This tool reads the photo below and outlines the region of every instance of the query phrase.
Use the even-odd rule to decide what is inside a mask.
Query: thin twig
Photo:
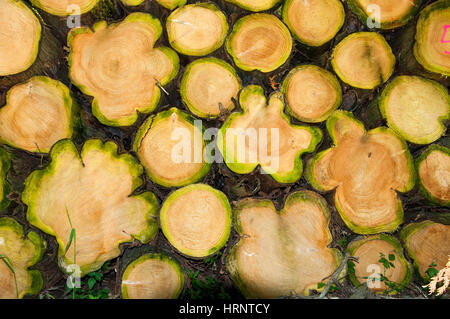
[[[339,276],[347,264],[348,261],[351,260],[358,262],[358,258],[352,256],[349,254],[347,252],[344,258],[338,268],[329,276],[324,278],[322,281],[328,279],[326,278],[330,278],[327,283],[324,289],[321,293],[318,298],[321,299],[325,298],[327,294],[333,283],[337,283],[337,280]]]

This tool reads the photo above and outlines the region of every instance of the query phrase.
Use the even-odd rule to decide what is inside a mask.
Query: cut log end
[[[288,29],[275,15],[260,13],[258,14],[252,14],[245,16],[236,22],[230,35],[227,41],[227,50],[234,60],[237,66],[246,71],[258,70],[262,72],[270,72],[278,68],[286,62],[290,55],[292,48],[292,38]]]
[[[32,4],[41,9],[53,15],[62,16],[77,15],[86,13],[93,9],[101,0],[68,0],[64,1],[58,0],[30,0]]]
[[[148,253],[133,261],[126,269],[123,275],[121,288],[122,290],[122,297],[125,299],[176,299],[180,294],[184,286],[184,273],[176,260],[163,253]]]
[[[450,76],[450,31],[449,27],[450,15],[450,0],[435,1],[421,11],[417,24],[416,30],[416,40],[414,48],[414,54],[417,60],[426,70],[448,76]]]
[[[125,126],[132,125],[137,119],[137,111],[144,113],[152,112],[158,105],[161,93],[158,85],[166,84],[175,77],[179,68],[179,59],[176,53],[167,47],[153,47],[163,31],[159,20],[149,14],[137,12],[131,14],[120,23],[108,26],[105,21],[98,22],[93,26],[94,32],[87,28],[76,28],[69,33],[68,42],[71,49],[69,56],[69,74],[71,79],[85,94],[93,96],[92,112],[102,123],[113,126]]]
[[[416,161],[416,168],[418,173],[420,189],[427,199],[434,203],[444,206],[450,206],[450,150],[446,147],[435,144],[427,148],[419,157]]]
[[[351,10],[358,16],[362,23],[366,24],[369,28],[388,29],[393,29],[404,25],[410,21],[415,15],[420,7],[422,0],[400,0],[395,2],[383,0],[348,0],[347,2]]]
[[[185,255],[197,258],[203,258],[213,254],[220,250],[226,243],[230,234],[231,226],[231,207],[225,194],[205,184],[194,184],[180,189],[174,192],[167,198],[162,207],[160,214],[161,227],[165,236],[176,249]]]
[[[220,130],[219,135],[222,139],[218,141],[218,146],[228,167],[233,171],[240,174],[246,174],[252,172],[258,165],[280,183],[292,183],[296,181],[302,176],[303,168],[301,160],[301,154],[313,151],[321,140],[322,136],[320,129],[307,126],[300,126],[291,124],[288,117],[283,113],[284,105],[284,98],[281,92],[276,92],[271,95],[268,101],[264,95],[264,91],[261,86],[251,85],[244,88],[240,95],[240,104],[244,112],[235,112],[227,119]]]
[[[9,145],[18,148],[31,152],[48,153],[53,144],[62,139],[71,138],[75,127],[78,123],[77,116],[77,107],[72,100],[69,90],[65,85],[48,77],[38,76],[31,79],[25,83],[14,86],[8,93],[8,97],[7,104],[0,109],[0,140]]]
[[[313,65],[306,65],[297,67],[290,71],[283,83],[282,90],[286,97],[289,114],[301,121],[312,123],[320,122],[326,120],[329,115],[340,106],[342,99],[342,92],[341,87],[336,77],[326,70]]]
[[[354,87],[365,89],[372,89],[386,82],[392,76],[394,69],[396,60],[391,48],[382,35],[374,32],[359,32],[353,33],[342,40],[333,50],[332,63],[333,69],[342,81]]]
[[[245,296],[252,298],[276,298],[284,296],[301,296],[308,295],[310,289],[317,289],[317,285],[331,275],[339,265],[342,258],[337,249],[327,248],[332,239],[328,227],[329,214],[325,200],[315,193],[308,191],[302,191],[291,194],[286,200],[285,206],[279,214],[275,209],[271,201],[251,199],[239,201],[235,209],[237,229],[241,237],[240,241],[232,250],[227,259],[227,267],[235,283],[241,290]]]
[[[203,152],[205,145],[203,138],[203,128],[194,125],[195,118],[175,108],[170,109],[159,113],[155,116],[150,117],[141,127],[136,136],[134,144],[134,149],[143,165],[146,169],[147,173],[152,180],[160,185],[167,187],[179,187],[194,183],[202,179],[210,170],[211,164],[206,162]]]
[[[410,224],[403,228],[400,234],[410,257],[414,260],[414,264],[415,268],[423,280],[430,280],[429,276],[427,273],[428,268],[433,268],[437,270],[443,269],[445,267],[450,255],[450,225],[441,224],[430,221],[422,221],[424,222]]]
[[[167,20],[166,26],[169,41],[172,47],[177,51],[185,55],[196,56],[204,56],[220,48],[223,44],[229,28],[227,20],[224,14],[212,3],[194,4],[182,6],[171,13]]]
[[[319,1],[289,0],[284,3],[282,14],[283,20],[288,26],[296,38],[301,42],[307,45],[316,47],[321,46],[328,42],[334,37],[344,24],[345,18],[345,10],[340,0],[321,0]]]
[[[5,76],[19,73],[28,69],[35,61],[37,57],[39,49],[39,44],[41,36],[41,25],[39,20],[30,8],[21,1],[11,0],[0,0],[0,35],[0,76]]]
[[[282,1],[280,0],[226,0],[226,1],[234,4],[246,10],[256,12],[264,11],[268,10],[272,8],[276,5]]]
[[[387,121],[388,125],[406,140],[416,144],[428,144],[433,142],[440,138],[445,132],[446,128],[443,122],[450,117],[450,98],[446,88],[435,81],[416,76],[398,76],[386,86],[380,98],[379,104],[381,113]]]
[[[237,100],[239,92],[241,88],[241,81],[233,67],[224,61],[216,58],[203,58],[192,62],[186,69],[182,81],[180,89],[181,96],[184,102],[192,113],[203,118],[214,118],[225,112],[233,110],[235,106],[233,100]]]
[[[362,239],[356,240],[349,244],[348,249],[352,256],[357,257],[358,261],[354,267],[354,273],[349,273],[350,280],[357,286],[363,284],[367,284],[369,289],[377,293],[397,294],[409,283],[412,277],[412,267],[403,255],[403,249],[399,241],[393,237],[386,235],[375,235]],[[391,283],[393,283],[397,286],[392,287]]]
[[[174,10],[175,8],[183,6],[186,4],[187,0],[156,0],[160,5],[170,10]]]
[[[119,244],[136,239],[144,243],[148,242],[156,235],[157,227],[155,216],[158,206],[155,196],[149,192],[130,196],[142,183],[140,176],[143,172],[142,168],[130,154],[117,155],[117,145],[112,142],[103,143],[99,140],[90,140],[86,141],[80,154],[71,140],[62,140],[54,145],[50,154],[52,160],[49,166],[41,170],[37,170],[30,174],[25,182],[25,189],[22,195],[22,201],[28,205],[27,218],[30,223],[47,233],[56,237],[59,247],[59,262],[62,269],[70,273],[74,264],[80,267],[81,275],[97,270],[108,260],[120,255]],[[71,235],[74,228],[76,239]]]
[[[41,259],[46,247],[45,242],[35,232],[30,232],[25,236],[22,226],[13,219],[8,217],[4,217],[0,219],[0,299],[12,299],[21,298],[27,294],[34,295],[38,293],[42,289],[43,283],[41,273],[36,270],[27,270]]]
[[[335,146],[316,155],[308,165],[306,176],[309,182],[318,190],[327,191],[335,189],[335,205],[347,226],[355,232],[362,234],[371,234],[394,231],[403,222],[403,211],[401,202],[395,190],[404,192],[410,190],[414,186],[415,174],[411,155],[408,150],[406,143],[402,140],[391,130],[385,127],[380,127],[366,132],[363,125],[348,112],[342,111],[336,111],[327,119],[327,126],[330,136],[334,139]]]

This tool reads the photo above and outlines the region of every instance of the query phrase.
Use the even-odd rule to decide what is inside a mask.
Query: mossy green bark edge
[[[276,209],[272,201],[268,199],[261,199],[247,198],[240,201],[233,207],[233,225],[239,236],[243,236],[244,235],[240,220],[240,214],[242,210],[254,207],[264,207],[269,208],[281,216],[291,204],[296,201],[305,202],[312,202],[318,205],[321,209],[325,217],[325,222],[327,231],[328,243],[327,247],[333,240],[332,235],[329,229],[329,224],[331,216],[327,203],[323,197],[311,191],[305,190],[293,192],[286,198],[284,206],[280,211]],[[237,261],[237,251],[240,245],[240,240],[231,250],[226,259],[226,267],[234,283],[246,298],[258,298],[252,295],[239,275]],[[335,268],[338,268],[343,259],[342,253],[336,248],[326,248],[330,249],[335,259]],[[305,291],[305,296],[309,296],[309,289],[313,289],[320,292],[325,288],[310,287],[310,288]],[[346,276],[346,270],[343,270],[339,276],[340,279]]]
[[[181,267],[178,261],[172,257],[167,254],[162,252],[156,253],[147,253],[143,255],[129,264],[126,269],[122,277],[122,282],[128,279],[129,274],[133,271],[135,267],[144,262],[148,260],[155,259],[168,264],[175,270],[178,276],[179,282],[180,283],[178,288],[172,297],[172,299],[178,298],[182,291],[184,287],[185,277],[184,272]],[[128,291],[126,285],[121,284],[121,290],[123,299],[129,299]]]
[[[46,176],[54,174],[57,160],[60,154],[67,151],[72,152],[81,162],[84,152],[94,149],[108,154],[113,158],[124,162],[129,168],[131,177],[133,175],[132,188],[132,192],[142,185],[143,181],[140,176],[143,174],[143,167],[129,154],[118,154],[118,150],[117,146],[114,142],[110,141],[104,143],[100,140],[96,139],[87,140],[84,145],[80,154],[75,145],[71,140],[66,139],[58,142],[53,146],[50,152],[51,161],[46,168],[33,171],[25,180],[25,187],[22,196],[22,200],[28,207],[26,216],[29,223],[56,238],[58,245],[58,257],[61,270],[65,272],[63,265],[69,265],[73,262],[67,258],[64,253],[65,246],[63,240],[56,235],[52,228],[42,222],[36,213],[34,204],[40,192],[39,188],[42,179]],[[159,206],[156,196],[150,192],[146,192],[138,195],[133,195],[133,197],[142,199],[148,203],[148,210],[146,216],[147,222],[147,228],[138,234],[133,234],[132,239],[118,242],[116,246],[118,255],[120,254],[119,247],[120,243],[131,242],[136,239],[143,243],[147,243],[156,236],[158,229],[156,219]],[[82,276],[98,269],[103,265],[104,261],[100,260],[81,267]]]
[[[387,122],[388,126],[405,139],[410,142],[417,144],[429,144],[437,140],[445,133],[446,129],[445,121],[450,118],[450,97],[446,88],[438,82],[433,80],[417,76],[398,76],[388,83],[382,92],[378,101],[379,109],[382,116]],[[408,136],[408,134],[401,129],[392,121],[388,115],[387,109],[388,105],[387,106],[388,97],[397,84],[407,82],[411,78],[417,78],[428,83],[432,85],[441,93],[443,98],[447,101],[448,108],[447,115],[441,116],[438,119],[440,126],[439,134],[434,135],[430,136],[423,136],[420,138],[415,138]]]
[[[141,126],[138,130],[134,139],[133,146],[133,150],[140,158],[139,152],[140,146],[144,138],[149,130],[151,130],[152,126],[160,122],[168,119],[172,114],[176,114],[182,119],[187,122],[191,125],[196,129],[195,123],[193,122],[197,121],[194,117],[182,111],[175,107],[173,107],[168,110],[160,112],[155,115],[149,116],[145,122]],[[184,180],[174,183],[160,178],[154,174],[149,169],[145,169],[147,174],[151,180],[160,185],[168,188],[185,186],[199,181],[210,171],[212,164],[212,160],[207,160],[203,165],[203,167],[193,176],[188,179]],[[201,135],[203,136],[205,129],[202,124],[202,128]],[[202,139],[204,144],[203,137]]]
[[[333,141],[334,145],[328,149],[320,152],[313,157],[309,162],[305,170],[305,178],[313,187],[315,189],[322,192],[327,192],[335,189],[326,189],[315,179],[313,171],[315,163],[332,150],[337,147],[337,140],[334,133],[334,127],[337,121],[343,118],[346,118],[351,120],[358,126],[365,131],[364,124],[357,119],[351,112],[341,110],[337,110],[328,118],[326,124],[327,130]],[[397,211],[396,218],[390,223],[382,226],[374,227],[365,227],[354,224],[346,215],[344,210],[338,205],[336,199],[335,202],[336,208],[345,224],[354,232],[360,234],[374,234],[384,232],[393,232],[403,223],[404,213],[401,200],[397,195]],[[379,127],[366,132],[366,135],[381,132],[390,134],[396,137],[401,143],[405,154],[410,175],[409,181],[405,187],[397,191],[401,192],[408,192],[414,187],[416,179],[416,174],[414,166],[414,161],[405,141],[392,130],[386,127]]]
[[[225,61],[214,57],[207,57],[198,59],[190,63],[186,68],[183,75],[180,88],[180,94],[183,101],[191,112],[195,115],[202,118],[212,119],[218,117],[218,115],[214,116],[210,114],[205,113],[198,109],[189,99],[187,95],[187,85],[190,80],[189,76],[193,68],[198,65],[201,64],[209,63],[218,65],[229,71],[239,84],[239,91],[242,87],[242,83],[235,69],[229,64]]]
[[[207,191],[217,197],[222,203],[226,212],[226,219],[225,230],[222,237],[218,243],[207,251],[203,252],[202,256],[197,256],[191,250],[187,249],[178,250],[183,254],[190,257],[199,258],[205,258],[218,252],[222,248],[224,247],[228,240],[231,232],[232,218],[232,212],[230,204],[226,195],[222,192],[206,184],[199,183],[183,187],[171,193],[164,202],[160,211],[160,220],[161,228],[165,236],[172,244],[173,238],[168,228],[166,217],[167,212],[171,204],[180,196],[197,189]]]
[[[408,23],[417,13],[422,3],[422,0],[411,0],[413,5],[411,9],[407,12],[401,18],[397,20],[380,23],[380,29],[387,30],[396,28],[404,25]],[[366,25],[369,20],[372,21],[374,20],[362,9],[357,0],[346,0],[346,2],[351,11],[356,14],[360,21]],[[378,21],[373,21],[376,22]]]
[[[92,114],[102,123],[111,126],[129,126],[134,124],[138,118],[138,113],[142,113],[146,114],[154,111],[160,101],[161,93],[160,88],[156,85],[154,89],[154,94],[150,103],[146,106],[135,111],[133,115],[115,120],[109,119],[101,113],[95,94],[87,87],[75,81],[70,75],[70,70],[73,64],[72,60],[73,50],[73,40],[75,36],[85,33],[92,34],[99,30],[125,23],[142,22],[149,24],[155,29],[155,38],[153,46],[163,33],[161,22],[150,14],[139,12],[129,14],[122,22],[113,23],[108,26],[107,21],[102,21],[95,23],[91,30],[89,27],[80,27],[71,30],[68,35],[68,44],[70,51],[68,56],[69,74],[70,80],[85,94],[94,97],[92,104]],[[168,47],[161,46],[154,48],[164,52],[172,62],[173,68],[171,73],[159,82],[162,85],[166,85],[178,74],[180,63],[177,53]]]
[[[385,241],[390,244],[395,248],[395,251],[399,258],[401,262],[404,266],[406,271],[404,276],[400,283],[397,283],[397,287],[401,290],[407,285],[408,285],[412,278],[412,267],[405,257],[403,253],[403,248],[400,242],[396,238],[389,235],[383,234],[379,234],[377,235],[372,235],[361,239],[357,239],[353,241],[348,245],[347,250],[350,254],[350,255],[354,256],[355,251],[361,246],[369,241],[374,240],[381,240]],[[357,278],[355,273],[348,272],[349,278],[355,287],[359,287],[365,284],[360,282]],[[393,291],[389,294],[397,294],[397,291]]]
[[[281,90],[286,97],[287,97],[288,89],[289,83],[291,79],[297,72],[305,69],[310,68],[316,71],[326,78],[335,89],[337,94],[337,98],[336,102],[330,110],[320,117],[315,119],[307,118],[297,115],[292,109],[289,105],[287,98],[286,99],[286,111],[289,115],[298,120],[303,122],[310,123],[316,123],[325,121],[342,103],[342,89],[340,84],[338,80],[332,73],[327,70],[315,65],[300,65],[291,70],[286,77],[282,83]]]
[[[35,251],[34,257],[27,265],[26,270],[29,277],[28,280],[28,289],[22,292],[19,296],[19,298],[23,298],[26,295],[36,295],[42,290],[43,286],[43,280],[41,272],[37,270],[28,270],[28,268],[33,266],[41,260],[43,256],[47,246],[46,242],[36,233],[32,231],[25,235],[23,227],[17,221],[12,218],[8,217],[0,217],[0,228],[8,228],[12,231],[16,233],[18,237],[23,238],[24,241],[30,241],[34,247]]]
[[[232,156],[227,155],[226,138],[225,140],[227,130],[231,125],[233,120],[238,117],[242,116],[246,114],[245,104],[248,96],[255,94],[262,96],[266,102],[266,108],[270,103],[270,99],[279,99],[284,102],[284,95],[280,92],[273,92],[267,100],[266,96],[262,87],[255,85],[249,85],[242,90],[239,97],[239,102],[242,108],[242,112],[233,112],[227,119],[222,126],[219,131],[217,142],[217,146],[222,155],[227,167],[234,172],[240,174],[248,174],[255,170],[261,164],[257,163],[239,163],[235,157],[232,163],[226,161],[227,158]],[[291,127],[308,131],[311,135],[311,141],[308,148],[299,151],[295,159],[293,170],[285,174],[270,173],[273,179],[280,183],[293,183],[300,179],[303,173],[303,164],[301,156],[305,153],[309,153],[313,152],[321,141],[323,136],[321,131],[318,127],[308,126],[301,126],[292,124],[290,118],[281,109],[280,114],[282,118],[289,123]]]
[[[416,169],[418,178],[418,182],[419,188],[423,195],[431,202],[440,205],[450,207],[450,200],[446,201],[438,198],[431,194],[424,186],[420,177],[419,171],[421,163],[433,152],[436,151],[446,154],[448,156],[450,156],[450,149],[446,147],[436,144],[431,144],[426,150],[422,152],[420,156],[416,159],[415,164]]]

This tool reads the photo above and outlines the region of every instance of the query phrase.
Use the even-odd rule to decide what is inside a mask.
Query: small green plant
[[[199,270],[192,272],[189,268],[186,271],[190,280],[190,288],[186,290],[183,296],[184,299],[230,299],[229,294],[225,290],[224,283],[206,275],[204,280],[198,278],[199,274]]]
[[[87,274],[87,281],[81,281],[80,284],[81,288],[75,288],[66,287],[66,293],[73,293],[73,299],[108,299],[110,291],[104,288],[102,289],[98,289],[101,285],[104,275],[103,273],[109,268],[110,264],[109,261],[103,265],[101,269]]]
[[[337,285],[333,283],[333,285],[332,283],[328,291],[330,293],[331,293],[335,292],[339,290],[339,286],[337,286]],[[321,289],[325,287],[326,285],[327,284],[323,282],[319,282],[317,286],[317,289]]]
[[[337,244],[344,250],[345,250],[348,244],[348,238],[349,237],[345,236],[343,237],[338,240],[337,239]]]
[[[427,276],[426,279],[427,282],[430,282],[432,278],[438,275],[439,271],[435,268],[437,265],[434,261],[428,266],[428,268],[425,272]]]
[[[347,263],[347,270],[348,274],[355,275],[355,265],[354,261],[350,260]]]
[[[218,252],[218,253],[210,257],[204,259],[204,263],[211,267],[213,267],[216,262],[220,259],[223,254],[222,252]]]
[[[83,288],[76,288],[76,278],[73,277],[74,272],[71,277],[71,287],[66,286],[66,294],[72,293],[72,299],[108,299],[109,295],[109,289],[93,289],[99,284],[101,284],[103,277],[103,271],[109,268],[109,262],[106,262],[100,270],[92,272],[87,275],[88,280],[85,285],[81,280],[80,282],[80,286],[86,286]],[[76,231],[72,224],[68,210],[66,209],[66,213],[69,223],[71,230],[68,242],[65,247],[64,256],[66,255],[73,242],[73,251],[74,249],[73,261],[76,266]]]
[[[380,263],[383,265],[383,273],[379,274],[379,278],[369,277],[362,277],[365,279],[372,280],[370,281],[378,280],[383,283],[384,283],[387,288],[383,293],[387,294],[395,292],[399,292],[401,291],[401,287],[396,283],[390,280],[389,279],[386,275],[386,270],[390,269],[391,268],[396,268],[392,261],[395,261],[395,255],[393,254],[389,254],[387,258],[384,254],[380,252],[380,257],[378,261]]]
[[[56,299],[52,294],[46,291],[40,294],[39,295],[39,299]]]
[[[19,297],[18,288],[16,274],[12,263],[9,257],[5,255],[0,254],[0,260],[4,262],[5,265],[9,268],[13,275],[14,279],[15,288],[17,300]]]
[[[65,248],[64,255],[65,257],[73,241],[74,245],[73,263],[76,265],[76,231],[73,227],[67,207],[66,208],[66,213],[69,223],[71,230],[68,242]],[[76,279],[72,276],[69,278],[71,278],[72,288],[68,287],[66,288],[71,289],[72,289],[72,298],[76,300],[76,286],[75,288],[76,283]],[[76,270],[75,269],[73,274],[74,274]]]

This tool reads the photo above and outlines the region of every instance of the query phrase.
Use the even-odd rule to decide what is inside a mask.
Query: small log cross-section
[[[178,52],[185,55],[196,56],[203,56],[215,51],[222,46],[224,42],[229,29],[228,23],[225,15],[212,3],[198,3],[183,6],[173,11],[167,19],[166,25],[168,38],[170,45]]]
[[[182,291],[184,286],[184,273],[179,263],[173,258],[164,253],[147,253],[129,264],[122,277],[122,285],[121,283],[122,297],[125,299],[176,299]]]
[[[439,145],[435,144],[428,147],[416,160],[416,168],[418,175],[418,180],[420,189],[427,199],[434,203],[444,206],[450,206],[450,149]]]
[[[33,64],[36,59],[38,54],[41,35],[41,24],[38,18],[30,8],[21,1],[13,0],[0,0],[0,76],[5,76],[19,73],[26,70]]]
[[[117,145],[112,142],[103,143],[99,140],[90,140],[86,141],[80,154],[71,140],[62,140],[54,145],[50,153],[52,160],[48,167],[32,172],[25,181],[25,189],[22,195],[22,201],[28,205],[27,218],[30,223],[45,232],[56,237],[59,246],[58,257],[61,268],[68,273],[74,264],[80,267],[81,275],[97,270],[108,260],[120,255],[119,244],[137,239],[143,243],[149,242],[155,235],[158,229],[156,218],[158,206],[156,198],[153,193],[147,192],[137,195],[131,195],[142,183],[143,169],[130,154],[117,154]],[[75,240],[71,235],[75,229]]]
[[[83,14],[88,12],[96,6],[101,0],[30,0],[32,4],[41,9],[51,14],[59,16],[65,16]]]
[[[193,184],[177,190],[168,196],[161,209],[160,214],[161,229],[168,240],[178,251],[187,256],[198,258],[202,258],[213,254],[220,250],[227,242],[230,234],[232,218],[231,215],[231,207],[225,194],[205,184]]]
[[[186,4],[187,0],[156,0],[160,5],[170,10],[174,10],[175,8],[180,7]]]
[[[346,2],[351,10],[358,16],[362,23],[366,24],[369,28],[373,28],[379,26],[380,29],[393,29],[404,25],[415,16],[422,3],[422,0],[398,0],[394,1],[388,0],[347,0]]]
[[[336,189],[334,197],[336,207],[344,221],[350,229],[359,234],[371,234],[395,231],[403,221],[403,210],[401,201],[396,191],[406,192],[412,189],[415,183],[414,164],[406,143],[395,133],[390,129],[385,127],[379,127],[366,132],[363,124],[356,119],[350,112],[342,111],[336,111],[327,119],[327,128],[335,146],[319,153],[309,162],[305,175],[307,179],[314,188],[321,191],[329,191]]]
[[[312,123],[321,122],[327,119],[329,115],[341,105],[342,99],[342,90],[339,82],[335,76],[328,71],[315,65],[301,65],[291,70],[285,79],[282,86],[282,90],[286,97],[286,104],[288,113],[295,118],[303,122]]]
[[[412,267],[403,255],[403,248],[398,240],[391,236],[380,234],[356,240],[350,243],[347,249],[351,255],[358,258],[358,262],[354,266],[355,273],[349,273],[349,277],[355,286],[359,286],[366,283],[371,291],[378,293],[382,293],[395,294],[399,292],[411,281],[412,275]],[[395,289],[386,285],[386,279],[396,285]],[[379,260],[383,258],[388,262],[391,262],[393,266],[389,265],[385,265]],[[387,277],[383,281],[382,276]]]
[[[10,185],[7,180],[6,177],[11,165],[11,158],[10,154],[6,151],[4,149],[0,148],[0,211],[8,206],[10,202],[7,197],[10,191]]]
[[[119,0],[123,3],[128,6],[137,6],[143,3],[146,0]]]
[[[174,107],[149,117],[139,129],[135,138],[133,148],[151,180],[160,185],[167,187],[179,187],[194,183],[202,179],[209,171],[211,167],[211,161],[206,161],[204,154],[205,147],[205,143],[203,139],[203,125],[196,125],[194,117]]]
[[[422,10],[417,23],[414,50],[414,54],[417,60],[426,70],[448,76],[450,76],[450,0],[440,0],[432,3]]]
[[[345,20],[345,12],[343,4],[340,0],[287,0],[283,6],[282,16],[283,20],[297,39],[301,42],[307,45],[316,47],[321,46],[333,39],[343,25]]]
[[[272,8],[276,5],[282,1],[280,0],[226,0],[226,1],[234,4],[246,10],[255,12],[264,11],[268,10]]]
[[[183,101],[192,113],[200,117],[209,119],[218,117],[221,113],[233,110],[235,106],[233,100],[237,100],[239,92],[241,88],[241,81],[233,67],[226,62],[216,58],[203,58],[196,60],[188,65],[183,75],[180,89],[180,93]]]
[[[413,223],[408,225],[402,229],[400,236],[410,257],[413,259],[415,268],[419,275],[426,281],[429,277],[427,271],[430,267],[439,270],[445,267],[450,255],[450,225],[445,225],[427,220],[419,223]]]
[[[396,60],[391,48],[383,36],[375,32],[357,32],[349,35],[336,45],[333,51],[332,58],[332,65],[334,70],[342,81],[354,87],[364,89],[372,89],[384,83],[390,78],[394,71]]]
[[[235,208],[235,226],[241,238],[237,245],[233,247],[227,258],[227,268],[235,283],[246,297],[255,298],[276,298],[286,296],[299,296],[308,295],[310,289],[317,289],[318,284],[331,275],[339,265],[342,257],[338,250],[334,248],[326,248],[333,241],[328,226],[330,216],[326,201],[316,193],[309,191],[300,191],[292,194],[287,198],[284,208],[278,213],[270,200],[245,199],[238,202]]]
[[[416,144],[429,144],[440,138],[446,131],[445,121],[450,118],[450,97],[446,88],[437,82],[417,76],[398,76],[385,87],[381,95],[379,102],[380,112],[387,121],[388,126],[394,130],[406,140]]]
[[[101,123],[112,126],[130,126],[136,121],[138,116],[137,111],[144,113],[152,112],[158,105],[161,93],[159,86],[167,84],[178,73],[179,65],[178,55],[171,49],[166,47],[154,47],[155,43],[162,34],[162,27],[160,21],[149,14],[137,12],[129,15],[120,23],[108,25],[105,20],[95,24],[92,29],[85,27],[72,29],[68,36],[68,42],[70,47],[69,62],[69,74],[72,82],[78,86],[83,93],[94,97],[92,104],[92,113]]]
[[[262,72],[270,72],[275,70],[285,63],[289,57],[291,53],[293,43],[291,35],[288,28],[274,15],[262,13],[258,13],[245,16],[237,21],[234,25],[232,31],[227,40],[226,45],[227,50],[234,60],[236,66],[245,71],[258,70]]]
[[[303,168],[301,155],[306,152],[313,152],[322,138],[322,134],[319,128],[307,126],[292,125],[288,116],[284,114],[284,98],[282,92],[274,92],[267,101],[262,87],[251,85],[243,89],[240,95],[240,102],[243,112],[234,112],[225,122],[218,133],[217,145],[227,166],[233,171],[240,174],[248,174],[260,165],[263,171],[269,174],[277,181],[281,183],[294,183],[302,176]]]
[[[25,235],[22,226],[13,219],[8,217],[2,217],[0,220],[0,299],[10,299],[21,298],[27,294],[36,295],[42,288],[43,284],[43,280],[40,272],[36,270],[29,270],[28,268],[33,266],[41,259],[46,247],[46,243],[34,232],[30,232]]]
[[[78,125],[79,121],[78,116],[78,107],[73,101],[68,88],[61,82],[42,76],[36,76],[25,83],[14,86],[8,93],[6,105],[0,109],[0,141],[11,146],[31,152],[48,153],[53,144],[62,139],[71,138],[74,132],[74,128]]]

